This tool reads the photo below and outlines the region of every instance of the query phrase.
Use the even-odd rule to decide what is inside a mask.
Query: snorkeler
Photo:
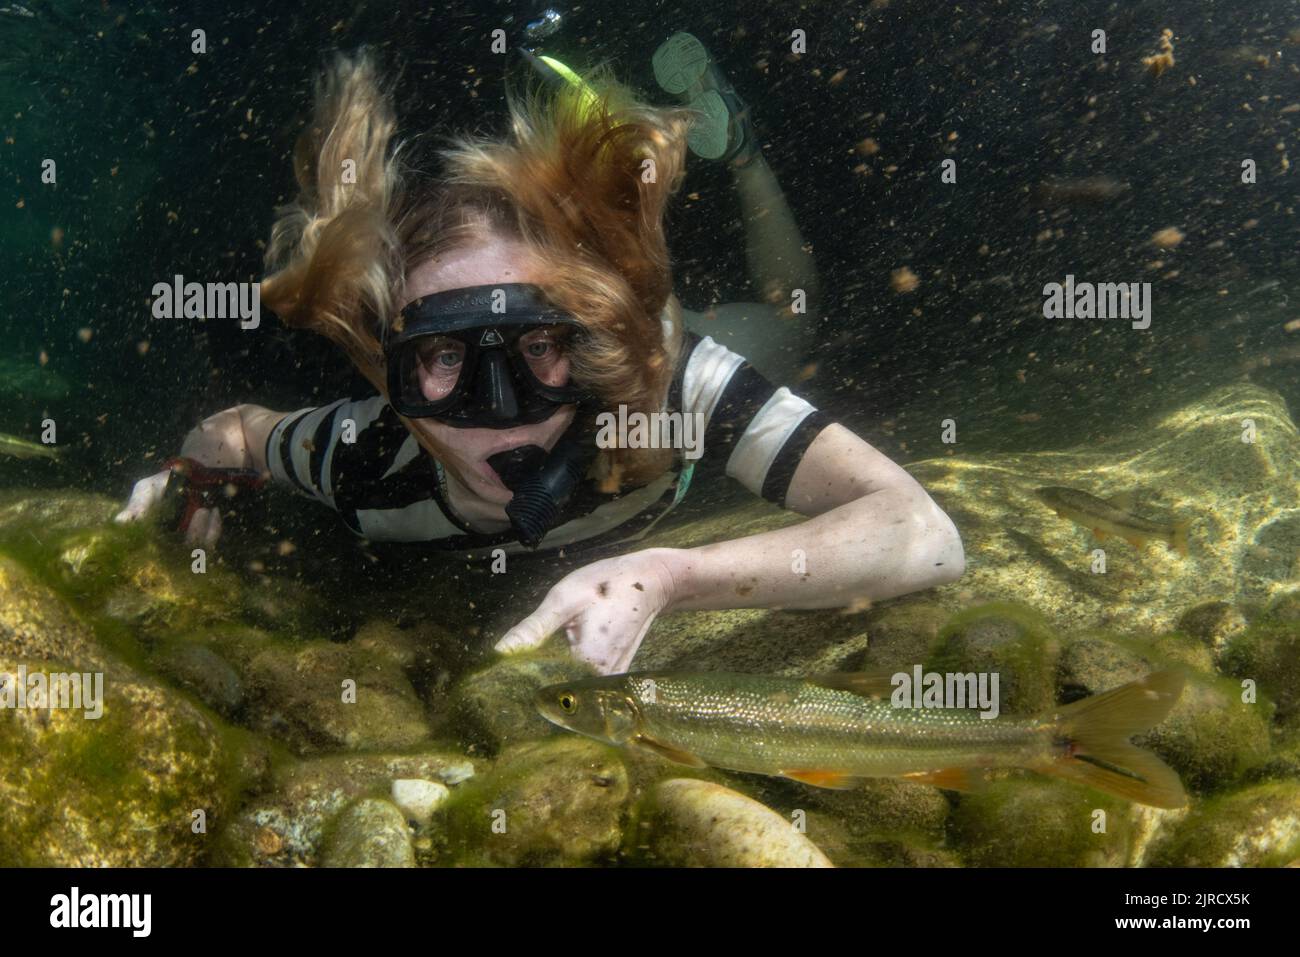
[[[591,563],[558,580],[535,611],[506,632],[495,647],[506,652],[535,647],[556,631],[566,635],[572,652],[602,673],[625,672],[654,619],[663,612],[747,607],[832,608],[878,600],[953,581],[965,566],[955,526],[905,470],[798,396],[764,377],[790,357],[774,351],[754,365],[727,345],[738,332],[789,344],[776,307],[734,308],[716,321],[688,315],[674,295],[664,227],[665,209],[683,179],[688,133],[707,108],[657,108],[638,103],[627,88],[607,77],[567,81],[519,100],[508,92],[510,138],[462,137],[441,153],[445,168],[439,181],[418,177],[396,157],[394,109],[369,58],[339,57],[318,86],[315,116],[298,141],[294,162],[301,192],[274,224],[261,299],[288,325],[323,334],[344,349],[378,394],[285,413],[246,404],[213,415],[187,435],[180,454],[209,468],[251,469],[335,509],[351,531],[369,540],[415,542],[472,555],[632,544],[681,501],[691,485],[734,479],[754,493],[807,517],[797,525],[690,549],[642,548]],[[711,90],[727,110],[725,142],[718,157],[763,171],[747,113],[709,61],[684,40],[677,56],[656,55],[680,93],[700,101]],[[695,415],[705,426],[700,457],[688,459],[683,450],[597,441],[596,418],[612,411]],[[159,498],[167,472],[139,481],[119,522],[141,518]],[[217,509],[200,509],[186,530],[190,542],[215,544],[222,527]],[[749,181],[782,220],[770,170]],[[789,236],[766,248],[790,247]]]

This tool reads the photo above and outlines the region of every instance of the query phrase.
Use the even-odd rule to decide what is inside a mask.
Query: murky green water
[[[1171,4],[1019,3],[963,8],[892,0],[859,5],[763,3],[741,21],[684,4],[558,6],[559,28],[526,32],[544,8],[524,3],[318,4],[306,11],[198,2],[187,7],[34,1],[0,7],[0,232],[0,676],[0,833],[0,865],[407,865],[1274,866],[1300,860],[1300,223],[1300,9],[1292,2]],[[1177,771],[1190,803],[1159,810],[1031,770],[1001,768],[967,791],[890,778],[847,790],[669,762],[659,753],[598,743],[547,724],[532,705],[535,689],[592,672],[559,634],[537,651],[501,657],[493,643],[537,609],[553,586],[596,562],[778,533],[803,519],[703,466],[674,511],[638,542],[498,557],[357,537],[332,509],[278,484],[217,497],[224,534],[200,554],[163,520],[115,524],[137,481],[158,473],[200,421],[243,402],[283,412],[376,394],[339,348],[264,311],[252,330],[232,318],[156,318],[160,282],[258,283],[276,208],[294,198],[292,147],[312,111],[312,80],[331,52],[368,46],[390,81],[399,138],[424,143],[457,130],[506,135],[505,75],[519,73],[519,43],[583,70],[603,61],[648,104],[676,105],[651,68],[656,47],[675,30],[697,35],[751,111],[763,173],[691,155],[666,219],[673,287],[698,334],[714,336],[910,472],[960,532],[966,568],[960,579],[880,601],[853,589],[813,610],[788,608],[740,561],[713,608],[658,615],[631,659],[631,669],[809,675],[846,671],[999,673],[1004,714],[1035,715],[1174,666],[1188,679],[1169,715],[1134,739]],[[1047,318],[1044,302],[1069,283],[1133,284],[1130,318]],[[884,520],[839,550],[791,549],[791,577],[867,565],[892,526]],[[35,675],[93,675],[77,708],[19,704]],[[1084,491],[1128,518],[1056,513],[1036,491],[1047,486]],[[733,338],[710,310],[727,303],[755,303]],[[806,291],[808,311],[777,313]]]

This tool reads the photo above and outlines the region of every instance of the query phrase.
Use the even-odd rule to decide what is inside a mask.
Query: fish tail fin
[[[1190,520],[1174,524],[1169,546],[1182,557],[1186,558],[1188,555],[1188,536],[1190,525]]]
[[[1185,682],[1185,674],[1179,669],[1169,669],[1151,673],[1144,678],[1066,706],[1045,717],[1054,723],[1064,751],[1037,771],[1081,783],[1138,803],[1165,808],[1185,806],[1187,797],[1177,773],[1154,754],[1131,744],[1128,738],[1161,722],[1177,702]]]

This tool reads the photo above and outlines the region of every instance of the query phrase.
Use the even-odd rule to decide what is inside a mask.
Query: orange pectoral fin
[[[780,775],[810,786],[832,789],[849,789],[859,786],[863,779],[846,774],[841,771],[806,770],[784,770],[779,772]]]
[[[987,783],[979,769],[959,768],[948,768],[933,771],[908,773],[901,775],[902,779],[950,790],[963,791],[977,791]]]

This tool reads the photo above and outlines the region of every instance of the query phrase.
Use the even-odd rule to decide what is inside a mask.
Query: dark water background
[[[941,454],[940,419],[957,418],[961,452],[1057,448],[1107,435],[1244,374],[1300,402],[1300,335],[1282,327],[1300,316],[1300,111],[1282,112],[1300,101],[1300,5],[1292,0],[1109,3],[1086,0],[955,4],[899,0],[884,4],[591,3],[564,7],[565,27],[542,47],[577,67],[604,59],[653,101],[668,102],[651,76],[650,53],[670,32],[687,29],[703,39],[755,110],[762,142],[820,267],[825,313],[808,355],[818,372],[799,389],[901,461]],[[32,17],[0,12],[0,359],[34,366],[40,355],[73,386],[67,399],[36,399],[0,390],[0,430],[34,438],[46,413],[58,420],[61,443],[77,443],[66,464],[2,462],[6,484],[59,484],[124,496],[202,417],[243,400],[285,410],[370,391],[329,344],[283,329],[269,314],[255,333],[212,321],[151,319],[150,288],[178,273],[197,281],[257,281],[274,206],[292,197],[290,150],[310,107],[311,79],[329,51],[371,45],[395,75],[402,134],[503,129],[505,57],[489,52],[489,31],[502,26],[514,44],[545,4],[518,2],[245,4],[27,1]],[[701,198],[674,208],[670,227],[678,290],[688,306],[758,298],[746,279],[743,230],[728,172],[697,161],[682,191]],[[1048,322],[1041,315],[1043,285],[1072,273],[1082,281],[1153,281],[1153,327],[1142,333],[1121,320]],[[1098,205],[1043,205],[1033,192],[1044,179],[1102,175],[1128,185],[1119,197]],[[1139,61],[1156,50],[1162,28],[1175,32],[1176,67],[1152,78]],[[889,274],[905,264],[922,280],[916,293],[893,294]],[[1171,225],[1187,234],[1177,250],[1154,251],[1149,237]],[[791,59],[787,37],[794,26],[808,31],[808,54]],[[58,161],[58,186],[39,183],[43,158]],[[958,184],[939,183],[940,162],[958,159]],[[190,30],[207,30],[208,53],[190,53]],[[1090,32],[1106,30],[1108,54],[1090,53]],[[1239,182],[1244,158],[1258,162],[1258,183]],[[876,157],[854,151],[865,136],[880,143]]]

